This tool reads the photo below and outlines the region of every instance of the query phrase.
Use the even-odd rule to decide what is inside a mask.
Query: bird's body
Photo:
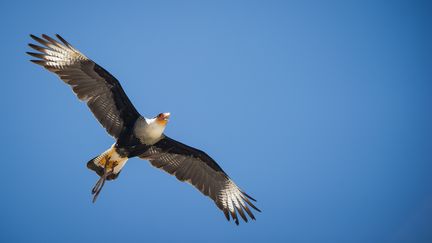
[[[238,225],[237,213],[247,222],[246,213],[250,218],[256,219],[248,206],[260,211],[251,202],[252,198],[242,191],[235,184],[215,161],[204,152],[179,142],[166,136],[164,132],[170,113],[161,113],[153,118],[145,118],[139,114],[123,90],[118,80],[107,71],[77,50],[61,37],[56,35],[62,43],[46,35],[41,38],[31,35],[31,37],[43,46],[31,44],[28,45],[41,53],[28,52],[28,54],[37,58],[33,62],[42,66],[56,74],[71,87],[80,100],[86,102],[92,112],[108,133],[117,140],[110,148],[88,162],[87,167],[97,173],[100,177],[92,191],[94,201],[96,200],[106,180],[113,180],[117,178],[129,158],[137,157],[148,160],[152,165],[159,168],[183,181],[188,182],[214,201],[218,208],[222,210],[228,220],[232,217]]]

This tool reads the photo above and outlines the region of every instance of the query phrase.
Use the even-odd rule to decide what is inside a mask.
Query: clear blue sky
[[[107,1],[2,1],[0,5],[2,94],[0,98],[2,106],[0,233],[0,242],[322,242],[432,242],[432,28],[432,8],[428,1],[142,1],[112,4]],[[241,188],[258,200],[257,206],[264,212],[257,214],[257,221],[239,226],[229,223],[211,201],[193,188],[150,166],[146,160],[130,159],[119,179],[106,185],[97,203],[92,205],[90,191],[98,177],[85,167],[88,160],[108,148],[113,142],[88,110],[56,76],[31,63],[25,53],[30,34],[61,34],[78,49],[107,69],[121,81],[126,92],[142,114],[150,117],[160,112],[171,111],[172,117],[166,131],[169,136],[206,151],[215,158]]]

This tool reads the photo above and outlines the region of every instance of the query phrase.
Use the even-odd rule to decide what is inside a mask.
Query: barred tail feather
[[[104,168],[99,166],[95,163],[97,163],[96,160],[102,155],[99,155],[87,162],[87,168],[91,170],[96,172],[99,176],[103,176],[104,170]]]
[[[105,179],[109,180],[113,180],[117,178],[123,167],[128,159],[127,157],[122,157],[118,154],[114,145],[111,148],[87,162],[87,168],[96,172],[99,176],[103,177],[105,173],[110,172],[110,175]]]
[[[113,180],[117,178],[123,167],[127,161],[129,157],[121,157],[117,150],[114,144],[110,149],[107,150],[98,156],[94,158],[87,163],[87,167],[92,170],[96,172],[100,177],[96,183],[92,190],[93,202],[95,202],[104,185],[106,180]]]

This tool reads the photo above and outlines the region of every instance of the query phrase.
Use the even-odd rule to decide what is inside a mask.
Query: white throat
[[[134,133],[137,138],[139,138],[142,143],[151,145],[154,144],[159,141],[162,137],[164,130],[166,126],[162,125],[157,122],[156,123],[156,118],[150,118],[152,119],[141,117],[136,122],[134,128]]]

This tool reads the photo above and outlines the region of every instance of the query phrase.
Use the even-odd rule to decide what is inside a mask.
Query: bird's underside
[[[170,113],[161,113],[153,118],[145,118],[139,114],[125,93],[117,79],[104,69],[73,47],[60,36],[56,35],[58,41],[44,34],[41,38],[32,35],[30,36],[42,46],[29,44],[29,46],[39,52],[26,52],[37,59],[31,61],[58,75],[65,83],[69,85],[80,100],[86,102],[88,106],[97,119],[110,135],[116,139],[116,143],[109,149],[87,163],[87,167],[97,173],[100,177],[92,190],[94,202],[97,198],[106,181],[116,179],[129,158],[136,157],[148,160],[152,165],[174,176],[181,181],[188,182],[204,194],[212,199],[218,208],[223,211],[227,219],[233,218],[236,224],[239,224],[238,215],[247,223],[248,217],[255,219],[250,207],[260,212],[253,204],[254,199],[245,193],[237,186],[214,160],[204,152],[179,142],[166,136],[163,132],[168,121]]]

